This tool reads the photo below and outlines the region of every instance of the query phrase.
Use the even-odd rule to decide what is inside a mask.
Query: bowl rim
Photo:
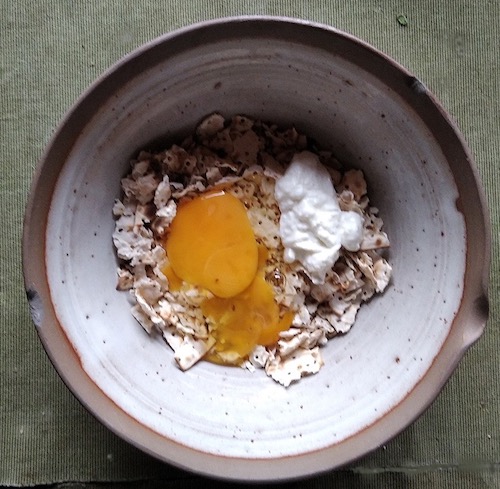
[[[486,325],[488,313],[488,288],[491,247],[490,219],[484,191],[471,153],[456,124],[441,104],[414,75],[396,61],[373,46],[351,34],[326,24],[284,16],[256,15],[243,15],[202,21],[168,32],[145,43],[124,56],[105,71],[77,98],[58,125],[38,162],[31,185],[23,222],[22,255],[24,282],[32,318],[44,348],[59,375],[78,400],[105,426],[126,441],[158,459],[186,470],[215,478],[244,481],[285,481],[315,475],[337,468],[366,455],[397,435],[419,417],[435,399],[465,353],[481,336]],[[64,154],[70,152],[73,142],[71,127],[79,117],[86,121],[91,112],[85,104],[97,97],[108,79],[127,67],[151,49],[180,38],[199,35],[200,31],[222,29],[229,24],[248,24],[262,30],[284,26],[291,29],[305,29],[311,32],[341,38],[366,50],[369,54],[403,74],[418,96],[424,96],[440,117],[440,124],[455,140],[472,176],[478,204],[477,210],[481,231],[477,245],[483,258],[470,263],[468,252],[465,275],[469,280],[464,288],[461,305],[446,340],[426,373],[401,402],[374,423],[349,438],[327,448],[293,456],[273,459],[227,458],[195,450],[167,439],[141,424],[123,411],[97,387],[87,374],[58,320],[51,302],[45,263],[47,212],[60,170],[64,164]],[[461,327],[456,327],[457,317],[464,316]]]

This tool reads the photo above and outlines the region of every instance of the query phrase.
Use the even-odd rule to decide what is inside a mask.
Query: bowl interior
[[[467,154],[454,131],[436,131],[431,122],[436,116],[446,128],[449,124],[424,87],[400,67],[368,47],[336,31],[301,23],[246,20],[221,25],[210,23],[167,36],[137,51],[107,73],[82,97],[53,142],[42,165],[56,167],[45,215],[45,261],[48,305],[42,338],[55,364],[80,399],[111,428],[140,447],[169,462],[201,472],[234,478],[287,478],[327,469],[368,451],[404,427],[435,396],[468,344],[456,343],[444,361],[441,374],[422,384],[437,359],[463,306],[467,268],[467,217],[457,203],[469,199],[462,191],[448,147],[454,147],[468,169]],[[349,167],[362,168],[367,178],[371,203],[379,209],[392,245],[386,256],[393,267],[393,281],[386,292],[362,307],[351,332],[330,342],[323,350],[325,365],[319,373],[285,389],[262,374],[201,362],[184,374],[174,365],[172,353],[159,337],[149,337],[131,316],[128,293],[115,291],[117,263],[111,237],[115,225],[111,211],[114,199],[120,196],[120,178],[128,171],[130,159],[142,148],[165,147],[190,132],[204,116],[216,110],[227,116],[242,114],[287,126],[292,125],[335,153]],[[397,412],[418,385],[423,389],[416,406]],[[57,352],[63,334],[69,341],[64,351],[74,350],[80,364]],[[278,463],[255,474],[255,465],[271,460]],[[223,460],[229,456],[236,462],[229,467]],[[85,388],[76,384],[86,375]]]

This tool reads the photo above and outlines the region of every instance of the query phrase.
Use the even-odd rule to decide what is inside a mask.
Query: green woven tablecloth
[[[59,379],[43,350],[29,316],[23,288],[20,251],[23,213],[34,168],[56,125],[76,98],[97,76],[126,53],[162,33],[204,19],[241,14],[271,14],[305,18],[329,24],[353,34],[384,51],[416,74],[439,98],[459,124],[474,154],[487,192],[493,228],[493,257],[490,293],[491,315],[486,334],[468,353],[438,399],[419,420],[386,446],[340,471],[282,487],[391,488],[395,487],[500,488],[500,305],[498,300],[500,279],[499,234],[500,140],[500,0],[401,1],[393,0],[244,0],[179,1],[141,0],[78,1],[64,0],[26,1],[0,0],[0,193],[2,228],[0,235],[0,486],[28,486],[59,483],[63,486],[99,487],[106,482],[116,482],[118,487],[229,487],[221,482],[209,481],[173,468],[148,457],[113,435],[84,410]]]

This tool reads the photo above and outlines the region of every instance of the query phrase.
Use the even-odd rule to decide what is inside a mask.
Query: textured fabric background
[[[385,52],[415,73],[439,98],[458,123],[474,153],[488,197],[493,228],[493,255],[491,289],[491,316],[485,336],[468,353],[438,399],[418,421],[386,446],[340,471],[284,487],[391,488],[401,487],[478,488],[500,488],[500,311],[498,302],[500,279],[499,235],[500,73],[500,0],[399,1],[395,0],[248,0],[175,1],[171,0],[122,0],[96,1],[47,0],[38,2],[0,0],[0,196],[2,223],[0,238],[0,485],[14,486],[61,483],[60,488],[99,488],[103,482],[115,482],[117,487],[150,488],[227,487],[231,485],[205,480],[160,463],[144,455],[110,433],[80,406],[57,376],[43,350],[30,320],[23,290],[20,248],[23,214],[33,170],[53,130],[74,100],[96,77],[128,51],[169,30],[203,19],[240,14],[272,14],[300,17],[326,23],[352,33]],[[403,27],[396,19],[403,13],[409,22]]]

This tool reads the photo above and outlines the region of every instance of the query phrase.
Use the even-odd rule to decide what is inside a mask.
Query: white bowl
[[[485,200],[471,155],[454,123],[424,85],[397,63],[356,38],[326,26],[285,18],[243,17],[206,22],[162,36],[125,57],[95,82],[77,101],[56,132],[39,165],[32,188],[25,220],[23,251],[26,288],[35,325],[52,362],[71,390],[92,413],[118,435],[159,459],[197,473],[236,480],[281,480],[301,477],[336,468],[375,449],[410,424],[434,399],[466,350],[481,336],[487,317],[487,284],[490,238]],[[130,315],[127,294],[115,290],[117,263],[111,238],[114,226],[111,209],[120,192],[120,181],[136,151],[153,143],[170,143],[191,132],[202,117],[216,110],[227,116],[242,114],[287,125],[293,124],[351,166],[362,168],[368,180],[371,202],[379,208],[392,244],[388,257],[393,267],[393,281],[386,292],[363,307],[350,334],[331,340],[322,352],[326,363],[321,372],[285,389],[260,373],[202,362],[184,374],[173,363],[171,350],[159,339],[147,336]]]

